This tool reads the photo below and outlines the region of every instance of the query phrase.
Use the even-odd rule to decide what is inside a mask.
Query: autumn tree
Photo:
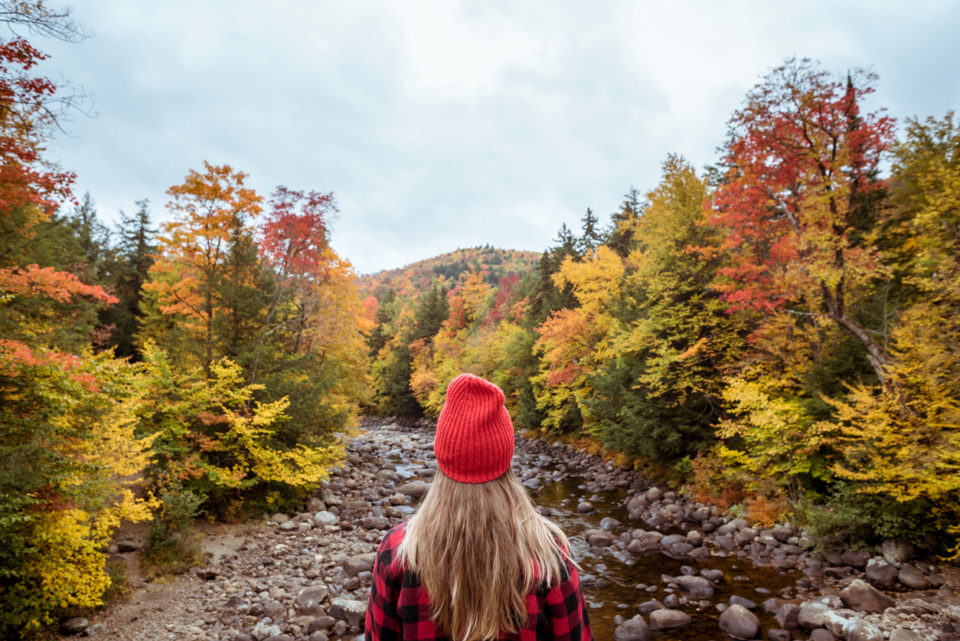
[[[171,200],[167,206],[175,219],[163,226],[163,233],[158,237],[159,257],[150,270],[150,278],[144,287],[150,296],[151,315],[145,322],[146,334],[185,362],[199,364],[209,376],[214,359],[224,355],[237,356],[240,324],[254,322],[249,316],[257,313],[243,309],[244,298],[254,287],[253,281],[257,276],[256,249],[252,244],[253,230],[249,222],[261,212],[261,197],[245,185],[247,175],[226,165],[216,166],[204,161],[204,172],[190,170],[184,182],[168,189]]]
[[[85,318],[96,316],[95,309],[116,300],[98,284],[85,282],[43,244],[54,235],[68,241],[67,228],[51,218],[70,200],[73,175],[43,157],[44,146],[69,101],[48,79],[32,75],[44,55],[20,37],[0,43],[0,319],[0,469],[0,635],[11,638],[50,623],[62,608],[96,606],[110,581],[104,570],[105,547],[122,518],[138,520],[148,517],[142,502],[134,498],[122,477],[138,474],[146,463],[148,442],[136,439],[127,396],[131,374],[127,364],[90,351],[89,324],[72,313],[81,310]],[[0,3],[0,22],[27,26],[61,36],[72,29],[59,21],[66,15],[48,11],[42,2]],[[56,228],[58,234],[42,237]]]
[[[886,511],[912,505],[923,518],[905,524],[910,536],[951,530],[955,542],[960,536],[957,505],[960,500],[960,397],[956,382],[960,376],[960,349],[956,341],[960,331],[960,130],[949,113],[944,119],[909,120],[904,141],[895,146],[893,203],[890,233],[902,242],[889,257],[902,277],[908,296],[890,332],[888,375],[894,386],[874,387],[860,383],[852,386],[848,397],[830,401],[836,412],[835,419],[820,426],[828,435],[836,435],[843,457],[833,467],[838,476],[854,483],[860,493],[887,498]],[[862,517],[871,523],[878,517],[865,512]]]
[[[869,196],[884,187],[877,177],[882,155],[892,141],[893,121],[881,113],[861,113],[862,102],[873,90],[874,75],[853,71],[844,79],[837,79],[811,61],[791,59],[772,71],[748,93],[745,106],[731,117],[723,161],[727,171],[713,198],[712,222],[726,231],[725,249],[730,253],[732,264],[724,269],[723,295],[732,309],[752,309],[768,315],[785,314],[821,316],[855,336],[879,380],[886,381],[891,356],[857,317],[856,306],[883,271],[874,243],[876,212],[869,210]]]
[[[648,195],[643,217],[624,218],[618,228],[622,236],[632,241],[627,257],[622,296],[613,304],[608,353],[589,380],[595,392],[584,401],[598,421],[595,433],[605,445],[659,462],[668,462],[703,450],[713,439],[713,427],[721,413],[723,374],[737,358],[743,341],[736,317],[726,313],[726,305],[710,287],[723,261],[718,249],[723,239],[717,229],[704,224],[703,202],[709,197],[706,184],[684,159],[673,154],[664,161],[661,183]]]
[[[297,350],[306,326],[306,320],[311,308],[310,293],[314,288],[310,282],[323,280],[335,257],[329,249],[328,228],[329,220],[338,210],[332,193],[296,191],[279,185],[269,200],[270,210],[261,226],[260,252],[273,272],[275,280],[263,323],[258,335],[250,373],[250,382],[255,383],[265,342],[269,336],[292,324],[295,335],[292,346],[293,352]],[[283,314],[285,306],[288,313],[278,323],[278,314]]]

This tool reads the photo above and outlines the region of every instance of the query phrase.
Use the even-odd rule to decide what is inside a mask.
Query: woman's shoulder
[[[395,565],[399,547],[403,540],[406,528],[407,521],[402,521],[390,529],[383,538],[376,553],[377,565],[382,571]]]

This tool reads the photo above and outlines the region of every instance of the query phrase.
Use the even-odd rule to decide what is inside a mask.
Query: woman
[[[377,554],[365,625],[365,641],[488,641],[499,639],[522,641],[593,641],[575,564],[568,555],[569,543],[560,529],[536,513],[532,502],[510,468],[514,447],[513,427],[500,388],[481,378],[464,373],[448,385],[446,403],[438,420],[434,447],[439,470],[418,512],[408,521],[395,526],[383,539]]]

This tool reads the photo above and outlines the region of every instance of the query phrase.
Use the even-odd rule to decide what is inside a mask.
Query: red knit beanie
[[[448,478],[465,483],[484,483],[498,478],[509,469],[514,449],[514,434],[511,419],[504,405],[505,394],[495,385],[472,374],[463,374],[452,380],[447,389],[446,401],[438,420],[434,448],[439,468]]]

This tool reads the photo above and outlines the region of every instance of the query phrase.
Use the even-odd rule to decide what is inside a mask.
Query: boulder
[[[823,628],[818,629],[814,630],[810,633],[809,641],[836,641],[837,637],[831,632]]]
[[[608,531],[600,529],[589,529],[584,534],[584,538],[590,546],[597,547],[605,547],[611,545],[616,539],[615,535]]]
[[[854,579],[849,586],[843,589],[839,595],[844,604],[849,608],[860,612],[881,613],[894,605],[894,600],[869,584],[859,579]]]
[[[873,625],[861,619],[849,620],[843,631],[845,641],[884,641],[883,635],[880,629]]]
[[[751,610],[757,607],[756,602],[741,596],[737,595],[732,595],[728,601],[730,605],[739,605],[749,610]]]
[[[349,577],[354,577],[363,572],[372,570],[377,553],[367,553],[344,559],[342,566],[345,574]]]
[[[401,485],[396,488],[396,491],[400,493],[408,496],[414,499],[418,499],[424,496],[428,491],[430,486],[426,482],[419,480],[414,480]]]
[[[330,616],[345,622],[351,626],[359,626],[364,619],[366,611],[366,602],[354,599],[334,599],[331,604],[329,612]]]
[[[843,564],[862,569],[873,555],[868,549],[860,549],[858,550],[848,550],[843,553],[841,557]]]
[[[682,576],[676,577],[675,582],[684,590],[689,593],[692,597],[701,598],[711,597],[714,593],[714,589],[712,585],[706,578],[698,576]]]
[[[799,616],[800,606],[793,603],[785,603],[781,605],[776,613],[775,618],[781,627],[794,629],[800,627]]]
[[[361,526],[366,529],[376,529],[385,530],[390,528],[390,521],[386,517],[380,516],[369,516],[361,520]]]
[[[792,635],[788,630],[782,629],[777,628],[768,630],[767,637],[769,641],[791,641]]]
[[[727,608],[719,617],[719,626],[722,631],[736,639],[752,639],[758,633],[760,626],[760,622],[758,617],[741,605],[734,604]]]
[[[313,518],[315,524],[322,526],[331,525],[336,525],[339,521],[339,517],[331,512],[325,510],[321,510],[316,513]]]
[[[322,631],[324,632],[334,626],[337,620],[328,615],[324,615],[315,618],[307,625],[307,632],[311,634],[315,632]]]
[[[888,588],[894,586],[899,572],[897,568],[883,557],[874,557],[869,560],[866,566],[865,572],[867,581],[876,586]]]
[[[652,629],[657,630],[673,629],[683,627],[690,624],[692,620],[690,616],[680,610],[670,609],[663,609],[652,612],[649,616],[649,624]]]
[[[900,537],[895,539],[886,539],[881,545],[881,552],[884,558],[890,563],[894,565],[898,565],[908,560],[914,555],[915,551],[914,546],[907,540]]]
[[[822,627],[825,625],[829,613],[833,612],[828,606],[819,602],[805,602],[801,604],[797,613],[797,623],[804,628],[811,630]],[[782,623],[783,627],[788,627]]]
[[[62,621],[59,627],[61,634],[66,635],[74,635],[79,634],[88,628],[90,624],[86,618],[80,617],[73,617]]]
[[[283,617],[287,611],[285,607],[281,602],[271,600],[264,603],[263,606],[264,614],[275,621]]]
[[[700,570],[700,575],[707,579],[715,584],[720,583],[724,580],[724,575],[722,570],[716,569],[709,569],[705,568]]]
[[[919,590],[928,588],[930,584],[925,575],[920,570],[910,563],[904,563],[898,575],[899,582],[910,589]]]
[[[650,641],[652,637],[650,628],[641,616],[637,615],[631,619],[626,621],[617,627],[614,632],[614,641]]]
[[[297,598],[295,602],[295,607],[298,613],[302,615],[323,616],[325,613],[321,604],[326,600],[329,594],[329,590],[324,586],[314,587],[304,590]]]

